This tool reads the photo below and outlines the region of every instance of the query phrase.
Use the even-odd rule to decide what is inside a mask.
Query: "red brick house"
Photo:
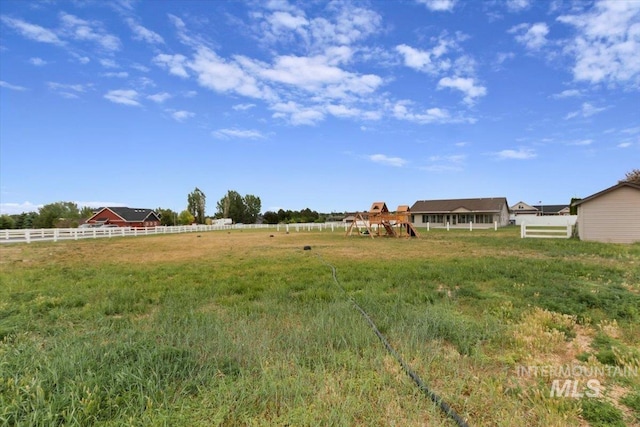
[[[147,227],[154,227],[160,225],[160,219],[157,213],[150,209],[146,209],[122,207],[105,207],[99,209],[95,214],[86,221],[87,224],[103,225],[115,225],[121,227],[134,227],[138,228]]]

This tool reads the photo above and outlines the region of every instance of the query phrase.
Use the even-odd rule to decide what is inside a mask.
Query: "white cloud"
[[[581,140],[570,142],[569,145],[578,146],[587,146],[592,144],[594,140],[590,139],[583,139],[585,140]]]
[[[266,98],[269,92],[260,87],[256,78],[246,72],[236,63],[227,61],[220,57],[213,51],[203,46],[199,47],[193,60],[188,62],[188,67],[196,73],[199,85],[211,89],[217,92],[230,92],[253,98]]]
[[[26,202],[18,203],[6,202],[0,203],[0,215],[18,215],[22,213],[37,212],[44,205],[40,204],[38,205],[32,203],[28,201],[24,201]]]
[[[537,157],[537,155],[534,150],[526,148],[521,148],[517,150],[510,149],[506,149],[493,154],[499,159],[513,159],[522,160],[531,159]]]
[[[11,84],[5,81],[0,81],[0,87],[1,87],[17,91],[24,91],[28,89],[26,87]]]
[[[84,65],[92,61],[91,60],[89,57],[80,55],[74,52],[69,52],[72,57],[73,57],[79,62]]]
[[[390,157],[383,154],[374,154],[368,156],[368,159],[375,163],[396,167],[403,167],[407,162],[406,160],[399,157]]]
[[[215,138],[222,139],[262,139],[266,137],[257,130],[247,130],[232,128],[230,129],[220,129],[216,131],[212,132],[212,134]]]
[[[382,18],[378,13],[370,9],[355,6],[347,2],[334,2],[328,9],[335,15],[315,19],[310,22],[310,30],[312,38],[316,41],[316,46],[325,47],[329,45],[350,45],[371,35],[377,33],[380,29]]]
[[[634,127],[632,128],[627,128],[623,129],[620,131],[621,133],[630,134],[635,134],[640,133],[640,127]]]
[[[440,39],[437,45],[429,50],[420,50],[404,44],[396,46],[396,51],[400,53],[404,59],[404,64],[409,67],[419,71],[435,74],[449,70],[451,67],[451,61],[447,58],[439,59],[449,50],[450,44],[447,40]]]
[[[185,120],[195,116],[195,113],[183,110],[179,110],[181,111],[173,111],[171,115],[173,119],[179,122],[181,122],[185,121]]]
[[[29,61],[32,65],[39,66],[43,66],[47,64],[47,62],[41,58],[37,57],[32,57],[34,58],[30,58]]]
[[[587,118],[603,111],[606,110],[606,107],[596,107],[591,104],[592,103],[584,102],[579,110],[568,113],[565,119],[569,119],[579,117]]]
[[[245,111],[255,107],[257,105],[253,104],[237,104],[231,107],[231,108],[237,111]]]
[[[251,61],[244,59],[243,64],[262,79],[272,83],[298,88],[311,93],[318,99],[328,98],[332,99],[366,95],[375,91],[383,82],[379,76],[371,74],[359,74],[346,71],[338,66],[343,62],[347,62],[351,55],[351,49],[344,47],[329,49],[323,55],[307,56],[296,56],[290,55],[276,57],[272,66]]]
[[[574,97],[578,97],[582,95],[582,91],[575,89],[571,89],[569,90],[565,90],[557,94],[553,94],[551,97],[555,99],[560,99]]]
[[[633,145],[631,142],[624,142],[617,145],[618,148],[627,148]]]
[[[155,94],[147,96],[147,98],[157,103],[162,103],[173,96],[166,92],[160,92]]]
[[[423,4],[429,9],[433,11],[452,11],[456,3],[456,0],[417,0],[418,3]]]
[[[106,68],[119,68],[119,67],[116,61],[110,58],[103,58],[99,60],[99,61],[102,66]]]
[[[47,85],[50,89],[58,94],[63,97],[72,99],[79,98],[79,95],[86,92],[86,91],[93,86],[90,84],[86,85],[82,84],[66,84],[54,82],[48,82]]]
[[[361,115],[361,111],[356,108],[351,108],[344,105],[337,105],[332,104],[325,106],[328,113],[334,116],[339,117],[347,118],[352,117],[357,117]]]
[[[306,52],[320,52],[331,46],[349,46],[367,37],[380,31],[382,19],[378,13],[371,9],[357,6],[352,2],[339,1],[326,3],[321,17],[313,18],[307,17],[302,9],[305,5],[293,6],[286,2],[265,2],[261,6],[269,10],[267,14],[256,9],[250,16],[256,21],[253,27],[259,43],[269,45],[284,44],[291,48]]]
[[[128,72],[120,71],[122,72],[109,72],[100,74],[104,77],[117,78],[126,78],[129,76]]]
[[[506,4],[509,11],[514,12],[518,12],[526,9],[529,8],[531,0],[507,0]]]
[[[133,90],[126,90],[122,89],[120,90],[113,90],[104,95],[105,98],[115,103],[133,106],[141,106],[137,99],[139,95],[137,91]]]
[[[292,101],[289,101],[285,103],[280,102],[275,104],[270,107],[275,112],[271,117],[285,119],[294,125],[313,125],[321,121],[325,118],[325,114],[320,107],[306,107]]]
[[[496,59],[494,68],[498,70],[502,69],[503,64],[515,58],[515,54],[512,52],[498,52],[496,56]]]
[[[465,93],[464,102],[470,105],[474,104],[476,98],[485,96],[487,92],[486,88],[482,86],[478,86],[473,78],[468,78],[456,77],[452,78],[448,77],[443,77],[438,83],[438,89],[445,88],[450,88],[458,90]]]
[[[585,13],[576,15],[564,15],[557,18],[559,22],[571,25],[576,29],[576,34],[566,47],[566,52],[575,58],[573,73],[575,80],[593,83],[607,82],[625,84],[630,84],[636,88],[640,86],[640,1],[598,1],[591,10]]]
[[[65,36],[75,40],[95,42],[104,49],[111,52],[119,50],[121,43],[118,37],[108,33],[102,28],[102,24],[96,21],[90,22],[79,18],[73,15],[61,12],[60,17],[63,26],[62,31]]]
[[[547,42],[546,36],[549,34],[549,29],[546,23],[540,23],[530,24],[526,23],[520,24],[509,29],[508,32],[512,34],[516,34],[515,40],[524,45],[531,50],[540,50]]]
[[[458,154],[456,155],[451,155],[443,156],[437,155],[429,157],[428,161],[431,163],[427,165],[420,167],[420,169],[432,172],[450,172],[459,171],[463,170],[464,162],[467,156],[463,154]]]
[[[164,39],[160,35],[144,27],[136,22],[132,19],[127,19],[127,22],[134,34],[134,39],[144,41],[151,44],[164,44]]]
[[[450,113],[445,109],[435,107],[427,109],[422,112],[417,112],[411,111],[408,107],[412,106],[412,102],[407,100],[403,100],[397,102],[391,106],[391,110],[394,117],[400,120],[406,120],[412,122],[423,124],[440,123],[462,123],[464,122],[473,123],[475,120],[456,117],[452,117]]]
[[[59,39],[55,32],[52,31],[38,25],[28,23],[28,22],[18,19],[2,16],[0,19],[8,26],[19,32],[23,36],[29,39],[40,42],[58,45],[62,45],[63,41]]]
[[[164,54],[160,54],[153,58],[153,62],[158,65],[167,69],[168,69],[169,73],[180,77],[185,78],[189,77],[185,67],[187,57],[179,54],[174,55]]]

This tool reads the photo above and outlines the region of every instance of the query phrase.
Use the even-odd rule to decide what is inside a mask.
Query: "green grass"
[[[421,231],[422,239],[344,238],[341,232],[294,232],[240,231],[86,241],[0,246],[0,425],[35,426],[66,425],[367,425],[453,425],[411,382],[334,281],[327,263],[336,267],[340,286],[365,309],[385,336],[422,379],[473,425],[579,425],[581,419],[596,423],[612,409],[601,403],[548,399],[550,378],[520,378],[513,372],[518,365],[598,363],[630,368],[637,366],[640,329],[640,245],[603,245],[574,240],[520,239],[517,228],[496,231]],[[622,381],[605,378],[601,382],[625,388],[617,406],[635,409],[640,378],[632,376]],[[636,419],[620,412],[619,425],[631,425]],[[584,340],[586,348],[572,348]]]

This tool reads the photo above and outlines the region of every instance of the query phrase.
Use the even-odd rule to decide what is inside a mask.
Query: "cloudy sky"
[[[18,213],[59,201],[74,201],[81,206],[124,205],[131,207],[186,209],[187,194],[198,187],[207,195],[207,214],[215,214],[216,202],[229,190],[261,197],[263,210],[310,208],[322,212],[365,210],[375,201],[386,201],[391,209],[417,200],[505,196],[509,203],[559,204],[606,189],[640,164],[640,1],[507,0],[235,1],[101,1],[1,1],[0,13],[0,213]]]

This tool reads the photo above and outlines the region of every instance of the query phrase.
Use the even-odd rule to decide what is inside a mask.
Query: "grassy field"
[[[353,298],[369,315],[399,354],[425,382],[473,426],[631,426],[640,424],[640,245],[595,244],[575,240],[521,239],[516,227],[496,231],[423,231],[420,239],[344,237],[342,232],[225,231],[208,233],[0,246],[0,426],[100,425],[237,426],[455,426],[419,390],[385,348],[349,299]],[[334,282],[330,266],[335,266],[339,286]]]

